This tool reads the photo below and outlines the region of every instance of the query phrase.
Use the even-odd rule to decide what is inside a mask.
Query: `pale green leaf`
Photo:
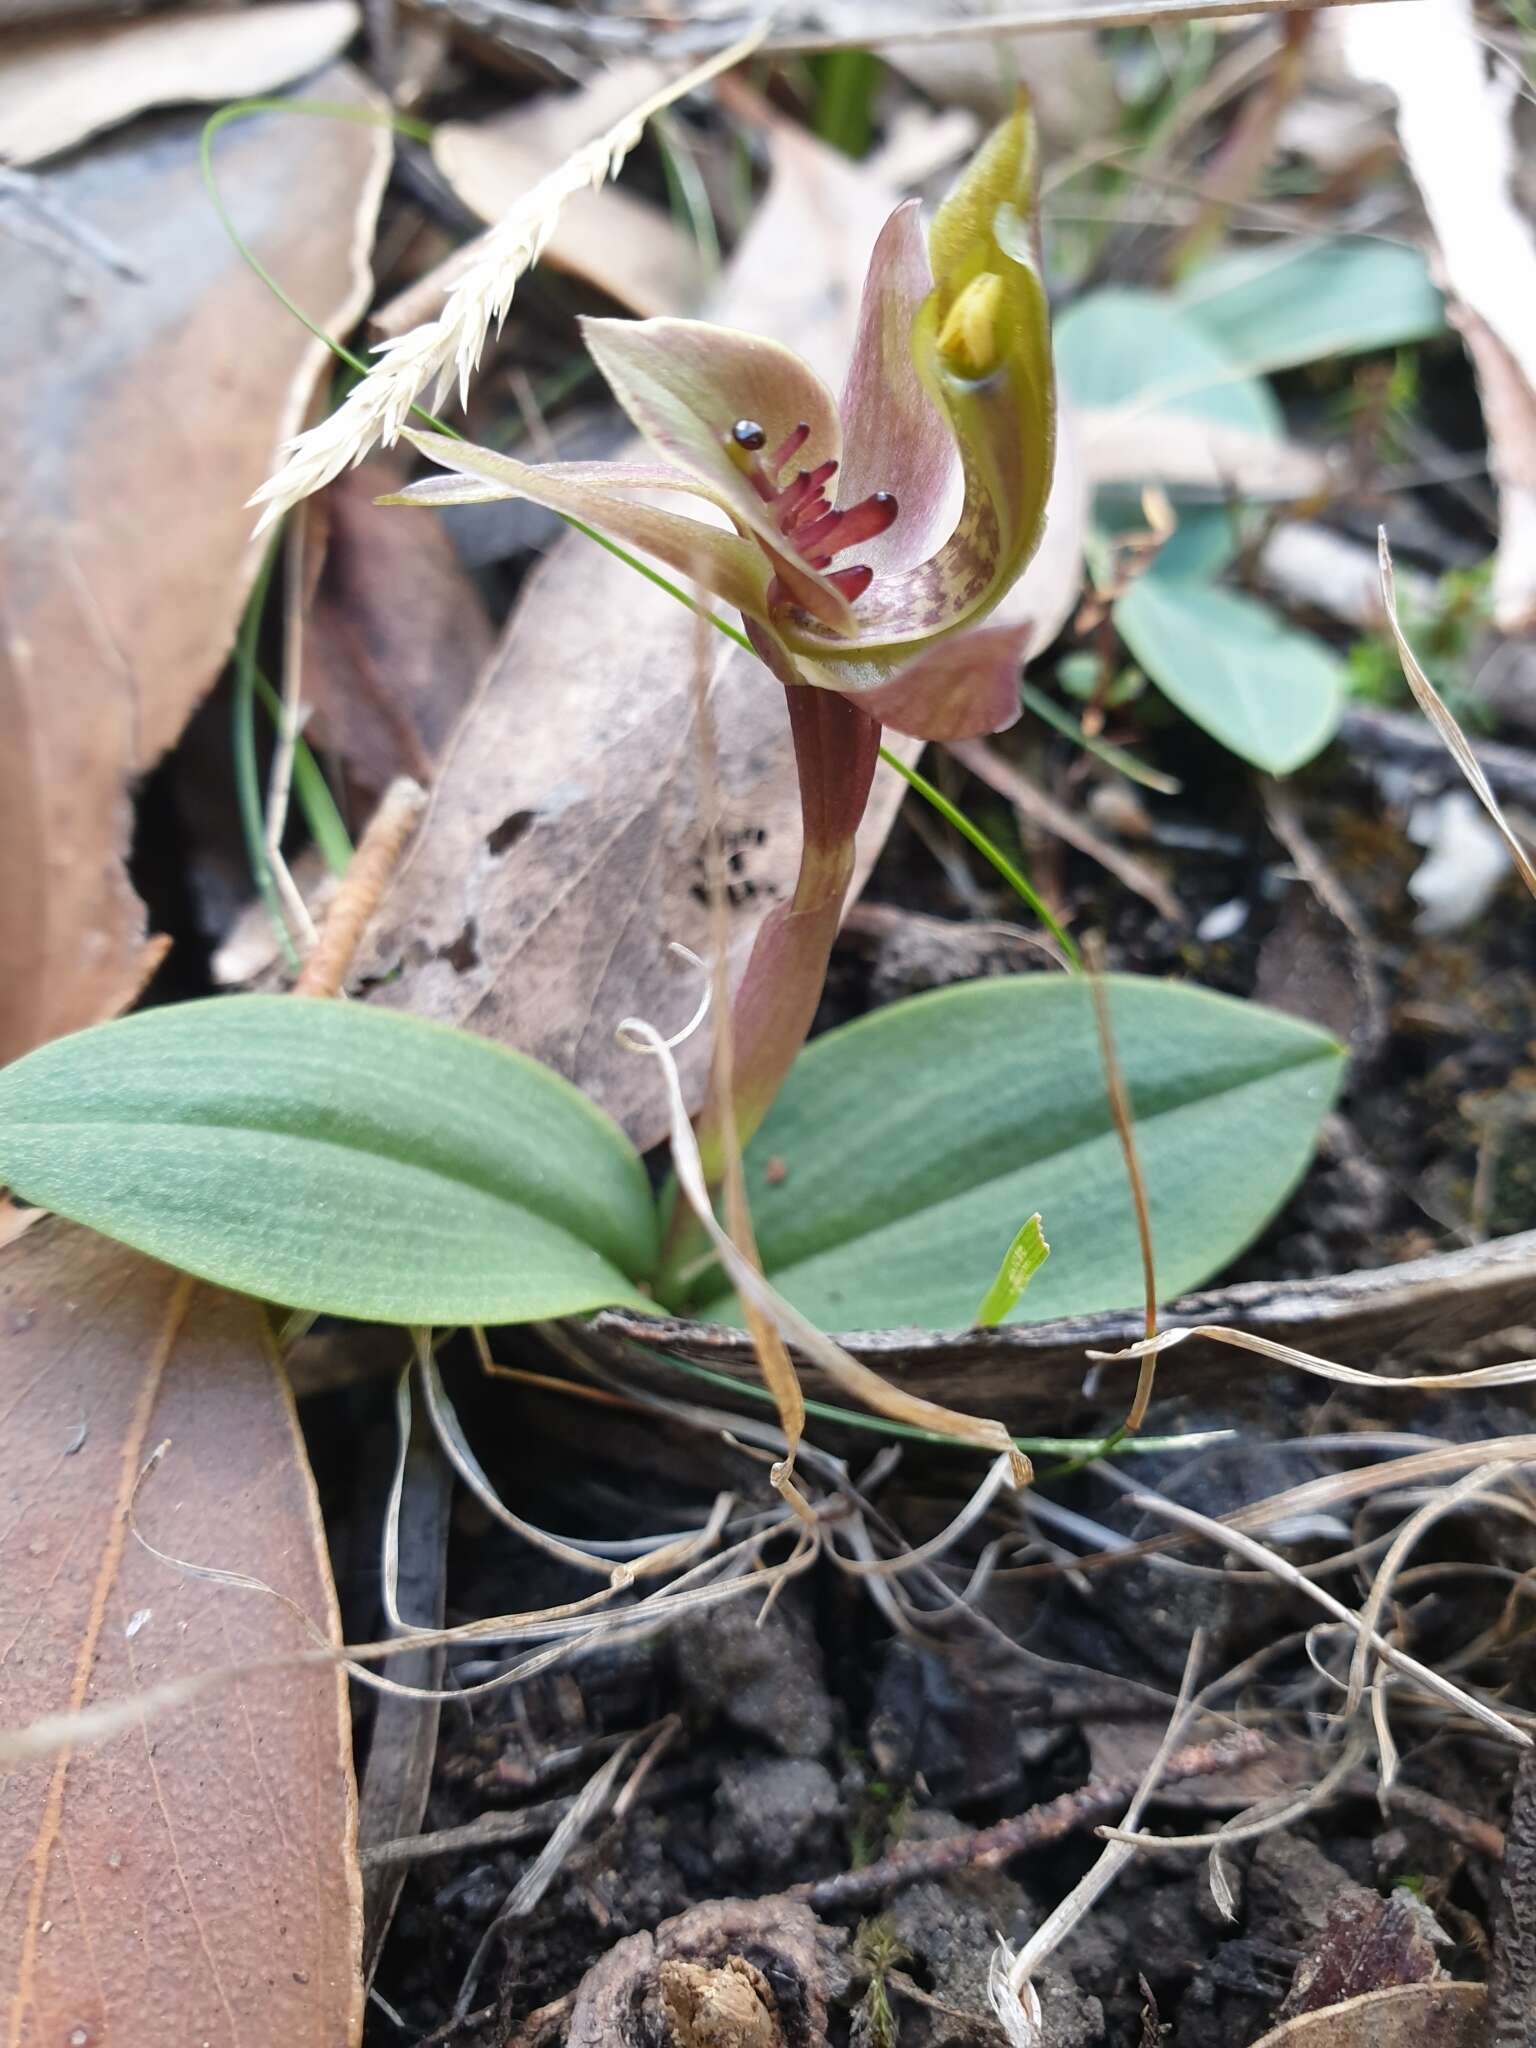
[[[1141,669],[1187,716],[1245,761],[1276,775],[1284,775],[1310,760],[1333,736],[1343,705],[1347,678],[1343,664],[1319,639],[1292,627],[1257,600],[1192,578],[1145,576],[1113,606],[1114,625]]]
[[[892,1005],[811,1044],[748,1150],[745,1169],[759,1248],[769,1278],[800,1310],[828,1329],[968,1327],[981,1289],[1007,1249],[1011,1217],[1036,1206],[1051,1217],[1052,1256],[1007,1320],[1037,1320],[1139,1305],[1143,1282],[1134,1211],[1103,1085],[1091,992],[1083,979],[1040,974],[960,985]],[[1181,985],[1118,975],[1107,982],[1115,1037],[1134,1107],[1138,1145],[1148,1189],[1160,1289],[1166,1300],[1218,1274],[1263,1228],[1301,1177],[1342,1075],[1342,1048],[1313,1027],[1262,1008]],[[733,1303],[706,1279],[693,1290],[702,1316],[737,1321]]]
[[[1163,293],[1116,287],[1094,292],[1068,308],[1055,324],[1053,339],[1058,378],[1078,407],[1111,410],[1125,407],[1189,415],[1260,435],[1281,438],[1285,427],[1278,402],[1266,384],[1246,371],[1201,325]]]
[[[1033,1277],[1049,1256],[1050,1248],[1044,1237],[1041,1215],[1037,1212],[1026,1221],[1005,1253],[997,1274],[982,1301],[974,1319],[977,1327],[994,1327],[1004,1321],[1016,1307]]]
[[[1284,416],[1267,382],[1248,374],[1210,334],[1166,294],[1126,288],[1109,288],[1092,293],[1068,309],[1055,324],[1054,344],[1058,375],[1077,406],[1090,411],[1169,414],[1279,442],[1284,436]],[[1236,523],[1227,507],[1182,507],[1177,531],[1164,549],[1171,573],[1217,574],[1233,558],[1238,546]],[[1116,487],[1095,493],[1095,521],[1106,534],[1142,530],[1146,524],[1136,492]]]
[[[1432,336],[1445,328],[1444,300],[1431,281],[1423,254],[1410,246],[1381,239],[1337,238],[1279,241],[1227,255],[1190,277],[1175,295],[1175,303],[1236,365],[1249,372],[1271,371],[1336,356],[1392,347]]]
[[[635,1285],[656,1260],[654,1209],[642,1163],[617,1127],[573,1087],[536,1062],[469,1035],[362,1004],[250,995],[158,1009],[50,1043],[0,1072],[0,1177],[16,1194],[201,1277],[297,1308],[410,1324],[508,1323],[642,1300]]]

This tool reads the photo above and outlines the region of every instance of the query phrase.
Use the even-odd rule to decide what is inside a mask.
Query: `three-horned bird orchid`
[[[403,500],[441,505],[523,497],[579,519],[667,564],[739,611],[752,646],[786,691],[803,811],[803,857],[795,894],[762,925],[735,1003],[732,1095],[743,1142],[761,1120],[810,1029],[852,869],[854,837],[869,794],[883,725],[925,740],[991,734],[1014,721],[1028,626],[983,624],[1039,545],[1052,472],[1055,410],[1046,303],[1034,247],[1035,137],[1024,107],[991,133],[934,219],[925,247],[913,201],[894,212],[874,247],[841,404],[792,349],[759,337],[685,319],[586,320],[584,339],[609,385],[657,461],[531,465],[439,435],[409,433],[413,445],[454,474],[410,486]],[[702,499],[718,516],[707,522],[650,502],[667,491]],[[719,1104],[707,1104],[699,1128],[707,1168],[717,1170]]]

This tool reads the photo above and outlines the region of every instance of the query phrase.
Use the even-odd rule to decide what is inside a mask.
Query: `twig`
[[[1040,2001],[1032,1980],[1054,1952],[1081,1922],[1136,1852],[1123,1841],[1109,1841],[1079,1882],[1035,1930],[1009,1962],[1006,1945],[995,1953],[989,1976],[989,2001],[1011,2042],[1044,2042]],[[1197,1627],[1191,1639],[1179,1693],[1160,1742],[1126,1810],[1121,1827],[1133,1830],[1158,1789],[1166,1764],[1195,1707],[1194,1691],[1204,1653],[1204,1632]]]
[[[422,1834],[402,1836],[361,1848],[359,1859],[365,1875],[381,1868],[404,1866],[445,1856],[512,1847],[547,1838],[577,1803],[575,1794],[565,1794],[508,1811],[489,1811],[468,1822]],[[665,1771],[636,1773],[621,1795],[627,1803],[655,1800],[665,1801],[713,1786],[718,1775],[714,1764],[700,1759]]]
[[[1506,1840],[1504,1830],[1416,1786],[1405,1783],[1399,1777],[1392,1786],[1386,1800],[1389,1812],[1401,1811],[1425,1821],[1439,1831],[1456,1839],[1468,1848],[1497,1862],[1504,1857]],[[1376,1776],[1365,1769],[1353,1774],[1340,1789],[1348,1796],[1375,1801],[1380,1789]]]
[[[892,1890],[968,1867],[993,1868],[1022,1853],[1039,1850],[1123,1810],[1139,1790],[1142,1773],[1093,1782],[993,1826],[966,1835],[910,1845],[859,1869],[791,1888],[786,1897],[806,1900],[817,1913],[865,1904]],[[1255,1730],[1242,1729],[1180,1750],[1168,1759],[1161,1775],[1164,1785],[1236,1768],[1264,1756],[1270,1744]]]
[[[406,842],[423,814],[427,800],[425,790],[407,776],[390,783],[348,866],[317,939],[294,986],[294,995],[334,997],[341,989],[366,928],[394,872]]]
[[[897,44],[993,39],[1073,28],[1152,27],[1171,21],[1302,13],[1325,7],[1372,4],[1372,0],[1142,0],[1140,5],[1058,6],[927,20],[893,18],[893,10],[845,35],[794,26],[798,9],[788,4],[770,12],[765,54],[802,54],[850,48],[876,50]],[[585,51],[609,57],[622,53],[660,58],[691,55],[714,47],[751,15],[746,5],[732,18],[696,21],[672,30],[659,30],[652,21],[552,6],[548,0],[421,0],[422,5],[470,24],[479,32],[514,49]]]
[[[533,1863],[523,1872],[498,1915],[485,1930],[471,1960],[455,2006],[455,2016],[462,2018],[468,2011],[492,1947],[511,1925],[534,1909],[565,1862],[586,1825],[609,1806],[615,1784],[635,1744],[641,1739],[639,1733],[627,1738],[579,1792]]]
[[[1409,713],[1366,706],[1349,709],[1341,721],[1339,739],[1346,752],[1367,766],[1385,763],[1430,775],[1442,786],[1454,784],[1457,765],[1432,727]],[[1536,810],[1536,751],[1510,743],[1478,739],[1469,750],[1495,792],[1508,801]]]

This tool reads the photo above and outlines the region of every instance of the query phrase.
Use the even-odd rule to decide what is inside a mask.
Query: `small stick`
[[[1388,1813],[1403,1812],[1425,1821],[1477,1853],[1499,1862],[1505,1854],[1505,1834],[1499,1827],[1399,1778],[1394,1780],[1386,1799]],[[1342,1788],[1346,1795],[1374,1801],[1380,1788],[1375,1774],[1362,1770],[1349,1777]]]
[[[319,936],[293,988],[294,995],[332,997],[339,993],[365,930],[395,869],[407,840],[421,818],[427,802],[426,792],[410,777],[400,777],[389,786],[368,825],[336,893]]]
[[[824,1880],[792,1887],[784,1896],[806,1901],[818,1912],[866,1904],[889,1891],[967,1867],[995,1867],[1021,1853],[1048,1847],[1071,1833],[1122,1812],[1141,1786],[1141,1773],[1093,1782],[995,1825],[961,1836],[903,1847],[869,1865]],[[1270,1745],[1259,1731],[1242,1729],[1207,1742],[1184,1747],[1168,1759],[1160,1780],[1163,1785],[1226,1770],[1259,1759]]]

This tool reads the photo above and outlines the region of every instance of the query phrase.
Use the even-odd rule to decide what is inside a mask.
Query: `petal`
[[[497,498],[521,497],[588,524],[655,557],[753,619],[768,621],[767,592],[771,570],[759,547],[742,536],[651,505],[607,487],[609,466],[595,463],[526,465],[499,453],[444,436],[410,431],[403,436],[424,454]],[[622,483],[654,486],[657,472],[640,472],[613,465]],[[667,472],[662,479],[671,488],[687,488]],[[484,495],[468,502],[488,502]]]
[[[773,555],[780,576],[795,600],[833,632],[846,636],[856,630],[853,614],[839,591],[787,550],[772,509],[749,481],[746,451],[736,451],[731,429],[746,420],[762,428],[766,453],[771,453],[803,424],[809,431],[795,458],[796,469],[809,469],[841,455],[841,436],[835,403],[825,385],[794,352],[769,340],[703,322],[666,318],[638,322],[589,318],[581,322],[586,345],[617,399],[652,448],[689,475],[744,530],[754,533]]]
[[[983,627],[946,637],[894,672],[860,686],[847,680],[837,681],[830,669],[823,671],[828,681],[869,717],[913,737],[928,740],[975,738],[1000,731],[1014,723],[1020,711],[1019,676],[1034,629],[1029,623]],[[807,670],[807,680],[822,680]]]
[[[921,229],[919,202],[912,199],[893,212],[875,244],[864,285],[855,342],[841,404],[845,452],[838,493],[840,501],[853,505],[878,489],[894,493],[900,510],[894,526],[859,552],[879,578],[926,560],[956,524],[960,470],[953,431],[919,377],[913,353],[913,326],[934,285]]]
[[[503,501],[512,495],[504,486],[454,475],[441,475],[420,479],[394,492],[379,495],[371,502],[381,506],[409,506],[437,508],[488,504]]]
[[[1079,438],[1072,413],[1064,407],[1059,414],[1055,464],[1041,542],[1017,581],[1008,589],[991,616],[993,624],[1032,622],[1034,631],[1027,654],[1031,660],[1058,637],[1077,608],[1084,582],[1086,541],[1090,514],[1090,492],[1079,450]]]
[[[1015,582],[1038,544],[1054,465],[1055,403],[1047,304],[1032,243],[1035,153],[1030,115],[1022,109],[995,131],[936,218],[929,243],[937,283],[917,318],[913,344],[919,374],[950,425],[964,470],[964,501],[954,532],[933,557],[901,573],[878,578],[859,603],[857,650],[895,649],[980,620]],[[786,636],[798,654],[837,655],[834,643],[810,628]]]

